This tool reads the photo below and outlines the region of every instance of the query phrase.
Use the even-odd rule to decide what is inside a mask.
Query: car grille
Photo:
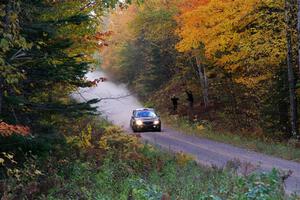
[[[153,122],[151,121],[149,122],[143,122],[144,125],[153,125]]]

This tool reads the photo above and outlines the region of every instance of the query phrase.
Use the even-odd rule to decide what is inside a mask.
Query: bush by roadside
[[[0,190],[3,200],[12,199],[49,199],[53,200],[64,199],[130,199],[141,200],[158,199],[184,199],[188,200],[199,199],[294,199],[297,197],[287,197],[284,193],[279,172],[275,170],[267,174],[248,174],[244,176],[238,176],[234,164],[229,165],[223,169],[200,167],[192,159],[181,153],[172,155],[158,150],[139,141],[139,135],[126,135],[120,129],[103,122],[94,123],[90,120],[82,130],[74,130],[74,135],[66,134],[66,140],[55,144],[47,155],[39,156],[29,153],[24,156],[24,163],[17,163],[12,153],[1,154],[1,168],[6,168],[6,176],[2,178]],[[69,128],[73,125],[67,124],[64,128]],[[79,122],[74,126],[78,127]]]

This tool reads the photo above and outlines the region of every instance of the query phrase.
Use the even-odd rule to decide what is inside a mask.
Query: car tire
[[[161,127],[160,127],[156,129],[157,132],[161,132]]]
[[[134,133],[138,132],[138,130],[134,127],[132,127],[132,129]]]

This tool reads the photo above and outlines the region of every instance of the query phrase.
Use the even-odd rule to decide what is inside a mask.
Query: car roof
[[[135,111],[154,111],[154,109],[152,108],[139,108],[137,109],[133,110]]]

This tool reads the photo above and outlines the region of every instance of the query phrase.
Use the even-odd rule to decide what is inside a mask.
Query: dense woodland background
[[[69,96],[80,87],[94,87],[100,80],[87,81],[84,74],[99,64],[95,54],[101,54],[101,65],[117,81],[125,82],[145,103],[156,107],[160,112],[187,118],[192,122],[206,121],[215,129],[229,131],[233,133],[285,142],[290,139],[299,140],[298,100],[299,92],[299,50],[300,16],[299,1],[293,0],[152,0],[120,2],[113,0],[2,0],[0,4],[0,199],[171,199],[242,199],[261,197],[272,199],[285,199],[282,182],[284,176],[275,170],[269,174],[237,176],[234,162],[224,169],[210,169],[199,167],[188,156],[181,154],[169,156],[140,143],[137,137],[126,135],[119,129],[98,118],[96,108],[92,105],[100,100],[96,99],[80,104]],[[185,90],[191,90],[196,98],[193,110],[188,109]],[[171,113],[171,95],[180,97],[178,113]]]
[[[299,121],[297,117],[299,89],[298,41],[299,37],[297,27],[297,1],[271,0],[239,0],[235,1],[203,0],[168,1],[150,0],[141,5],[132,5],[126,10],[120,9],[110,15],[109,29],[114,33],[110,39],[108,48],[104,49],[103,56],[103,66],[112,72],[120,81],[125,82],[145,101],[150,101],[153,105],[166,112],[171,110],[171,96],[175,95],[180,98],[179,103],[180,107],[177,114],[186,116],[188,111],[185,90],[191,90],[196,97],[193,115],[200,120],[209,120],[215,128],[248,134],[253,134],[259,137],[270,137],[276,139],[287,139],[293,137],[299,137],[298,132]]]
[[[100,24],[104,6],[112,6],[107,1],[107,5],[95,2],[91,3],[83,1],[5,1],[1,3],[1,29],[0,54],[1,70],[0,81],[1,85],[0,102],[1,125],[6,127],[6,124],[26,126],[30,128],[30,132],[35,135],[44,134],[51,131],[55,124],[58,115],[67,115],[71,117],[90,111],[88,104],[78,104],[69,100],[68,95],[79,87],[83,87],[92,86],[92,83],[85,80],[84,76],[89,71],[89,64],[92,60],[90,55],[96,50],[101,47],[100,41],[103,33],[100,32]],[[91,13],[93,9],[95,12]]]

